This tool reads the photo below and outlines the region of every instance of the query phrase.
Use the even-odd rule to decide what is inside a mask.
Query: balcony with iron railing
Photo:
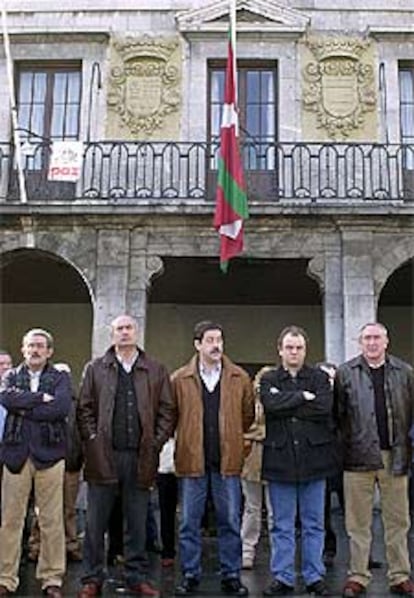
[[[218,146],[203,142],[151,142],[97,141],[84,143],[84,157],[80,179],[76,183],[48,181],[48,166],[52,145],[43,141],[25,143],[22,159],[29,202],[44,203],[60,202],[119,203],[210,202],[214,201]],[[414,202],[414,145],[363,143],[252,143],[242,145],[247,188],[249,200],[260,203],[288,203],[296,202],[342,204],[365,201],[391,201]],[[19,201],[19,191],[13,147],[4,142],[0,147],[0,172],[1,200],[6,203]]]

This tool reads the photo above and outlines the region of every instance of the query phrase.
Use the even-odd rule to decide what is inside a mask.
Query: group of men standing
[[[84,572],[78,598],[88,598],[101,594],[104,581],[104,537],[117,493],[121,493],[124,522],[125,579],[129,594],[158,597],[159,592],[149,578],[146,550],[146,516],[150,491],[156,476],[159,452],[169,438],[176,435],[175,463],[180,498],[179,549],[182,577],[175,589],[176,596],[197,595],[202,573],[201,521],[209,494],[212,498],[216,515],[222,594],[232,596],[247,596],[248,588],[241,582],[242,550],[240,523],[242,502],[240,475],[248,447],[244,436],[254,421],[255,404],[252,384],[247,373],[224,355],[224,334],[221,325],[207,321],[195,325],[193,339],[195,354],[188,363],[169,376],[165,367],[148,356],[138,345],[138,327],[135,318],[121,314],[111,324],[111,346],[105,354],[86,365],[80,390],[77,416],[84,449],[84,474],[89,486],[84,553]],[[409,432],[413,422],[414,380],[411,366],[387,353],[388,335],[384,326],[372,322],[360,330],[361,355],[338,368],[333,391],[326,373],[305,363],[308,340],[305,330],[293,325],[282,330],[275,345],[281,364],[269,369],[261,378],[259,390],[267,427],[263,444],[263,478],[268,484],[272,515],[270,568],[271,582],[262,592],[266,597],[293,594],[295,586],[295,546],[298,521],[301,533],[301,572],[309,595],[328,596],[323,561],[326,480],[344,467],[346,527],[350,542],[350,572],[342,593],[345,598],[363,595],[370,580],[368,565],[371,541],[372,504],[376,486],[380,490],[390,589],[395,594],[414,597],[414,585],[410,578],[407,538],[409,523],[407,475],[411,465]],[[45,596],[61,598],[65,561],[62,497],[65,449],[65,428],[72,395],[69,375],[52,366],[53,338],[46,330],[33,329],[22,338],[23,363],[9,372],[0,399],[7,412],[0,457],[4,465],[2,488],[2,524],[0,530],[0,596],[10,595],[17,590],[21,538],[29,495],[33,484],[42,540],[36,573]]]

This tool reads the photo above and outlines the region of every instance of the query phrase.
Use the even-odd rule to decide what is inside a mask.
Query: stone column
[[[337,251],[328,251],[325,255],[325,276],[324,299],[324,320],[325,342],[325,352],[326,360],[334,363],[339,366],[344,360],[344,332],[343,309],[342,260],[339,248]]]
[[[100,230],[98,234],[97,251],[96,298],[94,310],[93,341],[92,339],[93,357],[102,354],[110,344],[110,323],[116,316],[127,312],[127,291],[129,272],[129,238],[130,234],[128,230]]]
[[[359,329],[367,322],[372,322],[376,320],[376,306],[374,288],[372,256],[372,233],[365,231],[343,231],[343,268],[344,323],[345,359],[349,359],[359,353],[358,342]]]
[[[324,331],[325,355],[325,360],[338,364],[342,363],[344,355],[343,324],[343,310],[342,277],[340,248],[338,243],[335,243],[333,247],[326,250],[324,255],[318,255],[311,260],[308,265],[308,274],[317,281],[323,294]]]
[[[145,343],[146,322],[148,294],[153,278],[162,274],[164,267],[162,260],[158,255],[147,255],[148,239],[148,233],[141,231],[134,231],[131,238],[130,261],[130,272],[127,297],[127,305],[128,313],[132,314],[138,321],[139,329],[139,344],[143,347]]]

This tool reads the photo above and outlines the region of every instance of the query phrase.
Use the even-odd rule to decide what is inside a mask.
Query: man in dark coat
[[[101,593],[104,577],[104,536],[116,497],[120,491],[126,527],[124,537],[124,550],[126,581],[129,593],[145,596],[159,596],[158,592],[147,579],[148,562],[145,549],[146,533],[146,517],[150,490],[156,477],[159,453],[163,445],[173,433],[173,407],[169,376],[165,367],[147,356],[137,345],[138,327],[136,320],[129,315],[121,315],[112,322],[112,345],[106,353],[88,364],[85,369],[79,397],[78,418],[82,438],[84,442],[85,478],[88,482],[88,500],[87,521],[84,548],[84,572],[79,598],[87,598]]]
[[[326,478],[335,474],[337,462],[332,413],[332,392],[328,377],[322,370],[304,364],[308,340],[305,331],[295,326],[289,326],[282,331],[276,343],[282,365],[263,375],[260,385],[260,394],[264,408],[266,424],[263,459],[263,478],[269,482],[269,491],[273,514],[270,568],[273,580],[263,592],[265,596],[279,596],[293,593],[295,581],[295,522],[298,514],[301,528],[302,564],[302,575],[308,591],[314,595],[329,595],[324,580],[325,570],[323,562],[324,534],[324,511]]]
[[[409,434],[413,420],[414,378],[411,366],[399,359],[387,353],[388,341],[387,329],[381,323],[370,323],[363,326],[359,334],[360,354],[339,367],[335,381],[335,402],[342,440],[344,464],[345,522],[350,544],[350,573],[343,591],[343,597],[350,598],[364,594],[372,575],[368,568],[371,540],[372,506],[376,486],[380,492],[386,554],[388,562],[388,578],[391,592],[403,596],[414,596],[414,584],[410,577],[411,570],[407,542],[407,536],[410,525],[408,497],[408,474],[411,456]]]

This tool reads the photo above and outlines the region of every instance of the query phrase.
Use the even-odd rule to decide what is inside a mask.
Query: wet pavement
[[[338,550],[334,565],[327,572],[326,580],[332,596],[341,597],[341,590],[346,574],[348,554],[347,543],[344,527],[343,517],[338,508],[333,511],[333,527],[337,534]],[[203,541],[203,578],[196,596],[205,597],[220,597],[220,577],[218,571],[218,566],[216,548],[216,538],[206,537]],[[377,597],[390,596],[387,582],[384,549],[382,538],[382,526],[378,512],[374,512],[373,527],[374,536],[372,554],[373,558],[383,563],[382,568],[373,570],[373,578],[367,593],[367,597]],[[270,581],[268,571],[268,538],[264,535],[261,539],[254,569],[250,571],[243,571],[242,580],[249,589],[252,597],[262,596],[262,590]],[[159,555],[150,554],[151,577],[160,589],[162,597],[173,596],[174,586],[180,575],[178,563],[175,568],[161,570]],[[29,563],[21,566],[21,583],[17,596],[33,597],[42,596],[35,578],[35,564]],[[129,596],[122,584],[122,568],[115,568],[109,572],[110,578],[104,587],[103,597]],[[82,564],[70,562],[64,588],[65,596],[76,596],[82,571]],[[298,579],[295,596],[307,596],[306,590]],[[410,532],[409,540],[411,555],[414,555],[414,533]]]

